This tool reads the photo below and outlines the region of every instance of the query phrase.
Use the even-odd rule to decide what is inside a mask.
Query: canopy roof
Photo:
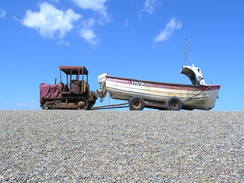
[[[191,81],[193,85],[206,85],[205,81],[204,79],[200,68],[196,67],[193,65],[191,66],[183,66],[181,72],[183,74],[187,76],[188,76]]]
[[[60,68],[59,66],[60,70],[67,74],[71,74],[71,72],[76,75],[77,74],[82,74],[82,73],[86,75],[88,75],[88,70],[83,66],[60,66]]]

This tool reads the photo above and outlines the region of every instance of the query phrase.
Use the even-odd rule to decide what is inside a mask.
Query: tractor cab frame
[[[85,67],[81,66],[60,66],[60,81],[63,86],[62,89],[61,93],[66,95],[71,94],[83,94],[87,92],[89,87],[88,82],[88,71]],[[66,82],[65,85],[62,81],[62,74],[63,72],[66,76]]]

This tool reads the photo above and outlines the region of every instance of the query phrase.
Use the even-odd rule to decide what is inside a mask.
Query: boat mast
[[[193,61],[192,63],[192,59],[189,54],[189,38],[186,38],[185,42],[185,46],[184,59],[184,64],[188,65],[186,64],[190,63],[190,65],[194,66]]]

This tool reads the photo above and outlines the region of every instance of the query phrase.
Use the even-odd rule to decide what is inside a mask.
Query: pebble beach
[[[238,183],[243,181],[244,174],[243,155],[243,140],[244,112],[186,111],[177,112],[165,111],[69,111],[53,110],[51,111],[0,111],[0,182],[127,182],[214,182]]]

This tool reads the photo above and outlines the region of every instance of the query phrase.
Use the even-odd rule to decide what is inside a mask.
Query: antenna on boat
[[[184,58],[184,62],[187,66],[187,62],[189,61],[191,65],[194,65],[191,57],[189,54],[189,35],[188,38],[185,39],[185,49]]]

